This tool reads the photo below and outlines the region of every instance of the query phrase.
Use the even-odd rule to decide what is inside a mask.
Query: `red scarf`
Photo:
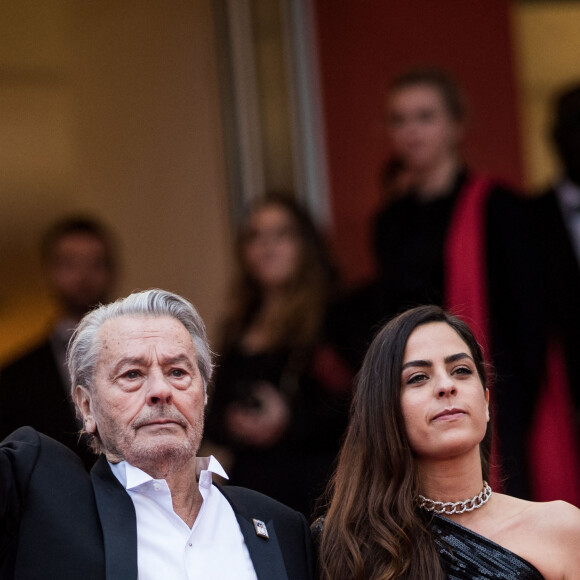
[[[489,359],[491,350],[487,289],[486,231],[486,204],[490,190],[490,180],[476,176],[470,178],[459,194],[451,220],[445,246],[445,285],[446,307],[468,323],[483,352],[484,358]],[[501,480],[497,468],[499,464],[497,446],[495,439],[492,448],[490,483],[494,489],[501,489]],[[493,409],[493,401],[490,397],[490,408]]]
[[[545,374],[536,406],[535,416],[530,435],[529,456],[533,497],[539,501],[549,501],[561,499],[580,507],[580,457],[573,413],[573,408],[566,372],[562,346],[557,341],[551,340],[548,345]]]
[[[460,192],[448,231],[445,250],[445,284],[446,306],[469,324],[485,355],[489,355],[490,335],[486,279],[486,204],[490,189],[490,183],[488,179],[480,177],[472,177]]]

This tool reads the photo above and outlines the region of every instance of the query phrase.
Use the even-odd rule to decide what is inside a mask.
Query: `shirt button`
[[[192,547],[192,543],[187,544],[190,546],[188,547]]]
[[[154,486],[153,485],[155,491],[159,491],[160,489],[160,485],[157,483],[155,483]]]

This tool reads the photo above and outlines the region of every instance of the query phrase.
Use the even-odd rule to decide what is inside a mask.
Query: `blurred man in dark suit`
[[[531,435],[531,471],[535,500],[562,499],[580,505],[580,290],[580,84],[576,83],[560,92],[555,98],[552,138],[561,163],[561,174],[556,183],[529,202],[536,263],[541,281],[538,288],[530,288],[530,292],[537,295],[538,308],[534,313],[540,329],[536,337],[530,336],[528,350],[536,366],[533,373],[537,380],[536,384],[530,383],[526,399],[532,402],[533,424]]]
[[[29,425],[61,442],[81,455],[88,467],[94,462],[94,456],[88,450],[85,442],[78,435],[79,428],[70,397],[70,381],[65,362],[67,344],[80,319],[94,306],[109,299],[115,277],[115,264],[113,244],[110,235],[103,226],[94,220],[85,218],[68,218],[53,225],[45,235],[41,245],[42,264],[48,285],[59,306],[60,315],[48,336],[18,359],[10,363],[0,371],[0,440],[19,426]]]

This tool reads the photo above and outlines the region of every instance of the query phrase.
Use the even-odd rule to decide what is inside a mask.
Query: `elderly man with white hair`
[[[203,322],[191,304],[180,296],[159,290],[148,290],[99,308],[84,316],[69,346],[68,362],[72,380],[72,396],[99,459],[89,475],[71,451],[27,426],[17,430],[0,444],[0,578],[116,579],[125,580],[212,578],[244,580],[312,579],[311,540],[304,516],[269,498],[243,488],[213,485],[211,472],[226,476],[216,459],[196,457],[202,436],[207,387],[212,375],[212,360]]]

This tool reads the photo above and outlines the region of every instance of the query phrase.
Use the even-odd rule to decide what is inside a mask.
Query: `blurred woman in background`
[[[336,289],[336,274],[322,240],[308,215],[292,198],[280,195],[270,195],[252,206],[239,233],[237,251],[239,273],[231,294],[231,308],[224,324],[220,352],[207,424],[208,438],[233,452],[233,465],[230,471],[230,483],[249,487],[267,494],[310,516],[313,501],[321,492],[338,448],[339,440],[346,423],[346,402],[350,393],[351,376],[338,357],[324,341],[321,330],[329,303]]]

